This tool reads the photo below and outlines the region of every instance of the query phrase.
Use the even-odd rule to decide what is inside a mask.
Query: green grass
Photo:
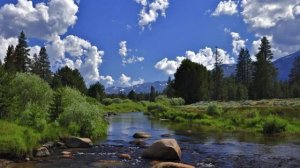
[[[22,156],[26,154],[31,154],[33,149],[37,146],[40,139],[40,135],[39,134],[34,132],[32,129],[14,124],[6,121],[0,120],[0,154],[8,154],[16,156],[14,157]]]
[[[214,128],[215,130],[226,129],[230,131],[238,131],[257,132],[265,134],[287,133],[298,134],[300,133],[300,106],[296,103],[300,103],[300,99],[287,99],[283,100],[275,99],[273,100],[249,101],[232,102],[202,102],[190,105],[182,106],[173,106],[158,102],[149,105],[146,114],[159,118],[168,119],[177,122],[190,122],[197,125]]]

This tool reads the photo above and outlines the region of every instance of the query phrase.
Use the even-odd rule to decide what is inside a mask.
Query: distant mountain
[[[278,74],[278,79],[281,80],[288,80],[289,78],[290,71],[293,65],[293,63],[296,57],[300,56],[300,51],[298,51],[294,53],[287,56],[284,56],[274,61],[273,64],[277,70]],[[235,73],[236,64],[225,64],[223,65],[222,65],[224,72],[224,76],[227,77]]]
[[[274,65],[277,69],[278,75],[278,79],[281,80],[287,80],[289,79],[289,75],[294,62],[295,58],[300,56],[300,51],[298,51],[294,53],[284,57],[282,57],[273,62]]]
[[[133,90],[137,93],[149,93],[152,85],[154,87],[156,91],[161,92],[164,90],[167,85],[167,82],[165,81],[157,81],[155,82],[149,82],[137,85],[136,85],[129,87],[114,87],[116,86],[106,88],[105,92],[108,94],[116,94],[122,91],[123,93],[124,91],[127,95],[131,90]]]

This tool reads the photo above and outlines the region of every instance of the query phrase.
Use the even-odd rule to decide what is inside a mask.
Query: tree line
[[[216,48],[214,69],[208,72],[207,68],[202,65],[193,62],[187,59],[183,61],[174,75],[174,80],[168,80],[168,85],[164,92],[169,97],[181,97],[185,99],[186,103],[194,103],[199,101],[216,100],[221,101],[254,99],[252,100],[279,98],[300,98],[300,56],[295,59],[292,70],[291,70],[288,81],[281,81],[277,79],[277,71],[272,63],[273,55],[270,43],[266,37],[263,37],[257,54],[255,55],[256,61],[252,60],[250,55],[248,49],[244,48],[241,49],[238,57],[235,74],[228,77],[224,77],[224,73],[222,67],[222,61],[218,52],[218,48]]]
[[[41,47],[39,53],[35,53],[31,59],[29,54],[30,50],[27,43],[27,39],[25,34],[22,30],[18,38],[18,43],[16,46],[10,45],[8,46],[6,55],[3,64],[0,60],[0,67],[2,68],[11,75],[18,73],[23,73],[34,74],[38,76],[47,82],[53,89],[57,89],[66,86],[74,88],[78,90],[82,93],[89,96],[97,99],[102,100],[104,96],[104,87],[101,83],[97,82],[89,86],[89,88],[86,87],[85,82],[78,69],[72,69],[66,66],[59,69],[53,74],[51,70],[49,58],[47,52],[46,47]]]

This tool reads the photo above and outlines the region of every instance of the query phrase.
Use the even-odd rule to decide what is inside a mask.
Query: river
[[[55,151],[51,157],[39,159],[27,163],[13,164],[9,167],[16,168],[16,167],[33,168],[78,167],[140,167],[151,167],[151,160],[147,160],[140,157],[144,149],[130,144],[129,142],[135,140],[132,136],[135,132],[144,131],[149,133],[153,136],[145,141],[149,145],[157,140],[162,139],[161,135],[168,134],[177,140],[182,150],[182,162],[193,165],[197,167],[286,167],[300,167],[300,140],[299,136],[279,136],[267,137],[260,134],[248,133],[230,133],[221,130],[217,132],[204,130],[200,127],[194,126],[187,124],[183,125],[166,121],[152,119],[140,112],[135,112],[131,113],[124,113],[114,116],[109,119],[110,124],[107,137],[96,142],[96,146],[88,149],[74,149],[70,150],[73,154],[73,158],[61,158],[60,154],[61,150]],[[117,154],[126,153],[132,156],[133,160],[123,160],[118,158]]]

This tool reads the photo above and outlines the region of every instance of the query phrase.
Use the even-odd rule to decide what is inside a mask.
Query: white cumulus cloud
[[[135,1],[143,6],[143,7],[139,14],[139,26],[143,28],[148,25],[152,25],[150,24],[156,22],[157,18],[160,16],[166,17],[166,10],[168,9],[169,5],[169,0],[154,0],[153,2],[149,3],[148,4],[147,0],[137,0]]]
[[[102,62],[102,58],[105,52],[100,50],[95,46],[94,46],[89,42],[78,37],[73,35],[70,35],[63,39],[58,36],[51,42],[46,45],[47,53],[48,51],[50,61],[53,68],[54,69],[64,66],[68,66],[73,69],[75,68],[79,69],[85,80],[89,84],[101,80],[99,73],[99,67]]]
[[[120,56],[125,57],[127,56],[128,49],[127,48],[127,41],[121,41],[119,44],[120,50],[119,48],[119,52]]]
[[[61,35],[67,32],[68,28],[76,23],[77,18],[76,14],[78,11],[78,7],[73,0],[51,0],[47,3],[38,3],[34,5],[32,1],[24,0],[18,0],[17,4],[6,4],[0,8],[0,35],[1,35],[7,38],[17,36],[23,30],[28,37],[35,38],[44,39],[48,40],[57,35]]]
[[[238,13],[237,6],[238,6],[237,2],[230,0],[226,1],[220,1],[216,8],[212,14],[213,16],[226,15],[233,15]]]
[[[235,32],[230,32],[230,34],[232,38],[232,47],[233,47],[232,51],[236,56],[239,55],[240,50],[241,48],[245,48],[246,46],[247,38],[246,40],[242,39],[239,33]]]
[[[113,85],[114,83],[114,78],[113,80],[112,76],[106,75],[108,76],[100,76],[100,80],[102,81],[107,85]]]
[[[291,53],[296,51],[300,49],[300,33],[299,29],[300,21],[300,1],[298,0],[261,0],[242,0],[241,5],[242,10],[241,15],[245,23],[249,26],[250,30],[256,34],[259,37],[265,36],[272,37],[272,44],[274,55],[277,58],[283,56],[287,53]]]
[[[185,56],[177,56],[175,60],[170,60],[167,58],[165,58],[155,64],[155,68],[163,71],[168,75],[173,75],[184,59],[188,59],[192,61],[193,62],[200,64],[204,66],[209,70],[212,70],[214,67],[215,59],[214,52],[211,48],[207,47],[203,49],[200,49],[198,53],[197,53],[193,51],[186,51]],[[229,55],[226,51],[222,49],[218,49],[218,53],[223,64],[230,64],[235,63],[234,58],[229,56]]]
[[[136,85],[141,84],[143,84],[144,83],[144,79],[141,78],[137,80],[132,80],[132,78],[124,74],[121,74],[120,79],[119,77],[119,82],[121,86],[127,87]]]

